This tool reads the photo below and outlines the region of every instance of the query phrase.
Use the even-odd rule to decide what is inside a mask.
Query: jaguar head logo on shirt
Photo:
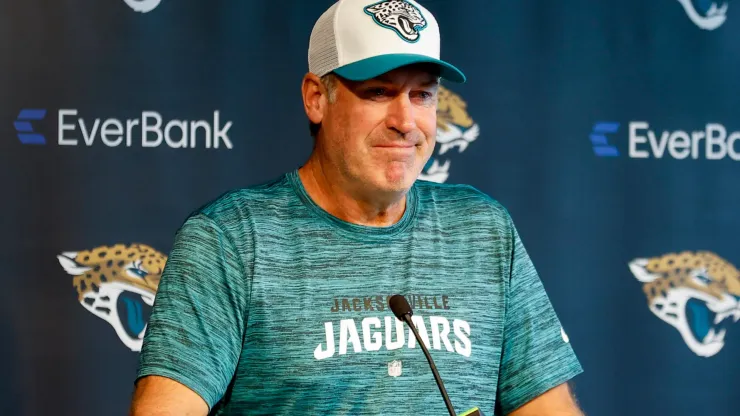
[[[470,116],[467,111],[467,104],[459,95],[446,88],[440,86],[438,92],[437,123],[437,143],[433,154],[423,169],[419,179],[440,183],[444,183],[449,178],[452,161],[455,155],[464,152],[472,142],[478,138],[479,132],[479,127]]]
[[[117,244],[112,246],[101,246],[86,250],[60,253],[57,257],[59,263],[72,278],[72,283],[77,293],[78,301],[86,310],[109,323],[123,343],[133,351],[140,351],[150,313],[167,258],[164,254],[145,244]]]
[[[636,279],[643,283],[643,290],[647,298],[648,307],[656,316],[676,329],[680,334],[687,346],[698,356],[707,357],[715,356],[724,346],[726,331],[740,319],[740,272],[732,264],[715,254],[707,251],[692,252],[687,251],[679,253],[671,253],[655,257],[633,259],[628,265]]]

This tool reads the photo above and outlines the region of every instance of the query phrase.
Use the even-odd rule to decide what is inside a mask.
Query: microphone
[[[442,381],[438,373],[435,365],[425,345],[419,335],[416,328],[411,319],[413,312],[407,301],[402,295],[397,294],[390,297],[389,302],[390,309],[398,319],[407,323],[411,329],[417,341],[424,353],[430,366],[436,382],[445,402],[447,408],[451,416],[456,416],[456,414],[445,389]]]

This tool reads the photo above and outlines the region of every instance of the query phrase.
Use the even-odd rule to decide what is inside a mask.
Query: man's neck
[[[317,205],[335,217],[354,224],[379,227],[391,226],[400,220],[406,209],[406,195],[383,196],[373,195],[371,191],[361,192],[353,191],[349,185],[336,180],[329,179],[339,176],[331,173],[330,168],[326,167],[316,158],[312,158],[298,170],[299,177],[307,193]]]

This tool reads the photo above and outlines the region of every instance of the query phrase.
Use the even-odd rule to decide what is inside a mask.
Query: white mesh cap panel
[[[309,71],[321,77],[339,67],[339,61],[334,28],[335,15],[339,5],[338,1],[326,11],[317,21],[312,31],[310,38],[308,57]]]

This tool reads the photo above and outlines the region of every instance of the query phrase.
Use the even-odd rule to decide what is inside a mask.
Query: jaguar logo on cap
[[[380,26],[394,30],[401,38],[408,42],[412,43],[418,41],[421,31],[427,26],[427,22],[418,8],[409,2],[401,0],[388,0],[372,4],[364,8],[365,13],[373,17],[374,21]]]

